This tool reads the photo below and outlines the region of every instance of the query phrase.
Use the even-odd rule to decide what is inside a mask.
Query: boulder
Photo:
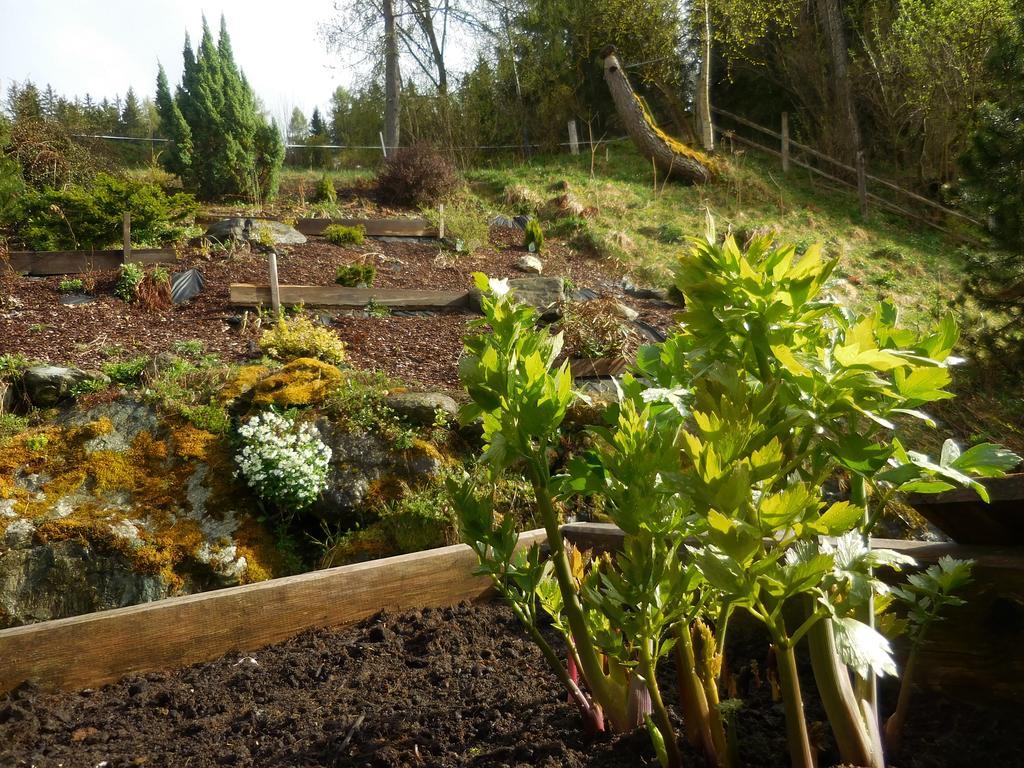
[[[306,237],[292,227],[276,220],[235,217],[216,222],[207,228],[205,236],[222,242],[232,240],[250,242],[266,245],[287,245],[302,244],[306,242]]]
[[[564,279],[560,277],[538,277],[509,278],[508,284],[518,302],[530,305],[542,311],[546,311],[551,306],[557,304],[565,299]],[[477,311],[481,311],[480,294],[479,290],[474,288],[470,292],[470,306]]]
[[[539,275],[543,272],[543,264],[538,256],[531,254],[525,254],[516,261],[515,266],[519,271]]]
[[[632,308],[620,302],[614,302],[612,308],[615,314],[628,322],[635,322],[639,317],[639,312]]]
[[[56,405],[73,397],[77,387],[87,382],[97,380],[109,385],[110,379],[102,373],[86,371],[75,368],[46,365],[28,368],[22,376],[21,385],[26,397],[34,406],[44,408]]]
[[[433,426],[438,418],[439,412],[443,414],[443,418],[449,423],[453,422],[457,419],[459,407],[455,400],[446,394],[433,392],[401,392],[389,394],[385,400],[385,405],[393,411],[398,417],[415,426]]]

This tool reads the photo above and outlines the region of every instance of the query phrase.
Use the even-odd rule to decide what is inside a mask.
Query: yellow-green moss
[[[242,579],[243,583],[251,583],[266,580],[285,573],[286,569],[284,559],[273,538],[267,530],[252,519],[248,518],[243,520],[234,534],[237,554],[246,558],[247,567]]]
[[[336,367],[313,358],[300,358],[285,365],[281,370],[256,384],[253,402],[257,405],[271,405],[282,408],[311,405],[321,402],[341,384],[342,374]]]
[[[240,368],[221,390],[218,397],[222,403],[227,403],[237,399],[250,391],[269,374],[270,370],[267,366],[259,365],[251,365]]]
[[[386,524],[382,523],[375,523],[364,529],[352,532],[346,535],[335,544],[324,556],[322,563],[323,567],[330,567],[382,558],[393,555],[398,553]]]
[[[643,100],[635,92],[633,96],[642,114],[644,120],[655,135],[675,153],[693,160],[703,165],[711,176],[721,174],[719,163],[709,156],[682,143],[667,134],[658,126]]]
[[[172,430],[172,438],[176,455],[181,458],[195,460],[205,460],[212,445],[219,439],[217,435],[207,431],[199,429],[189,424]]]

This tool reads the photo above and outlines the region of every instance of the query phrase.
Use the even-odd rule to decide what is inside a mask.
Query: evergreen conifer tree
[[[166,74],[161,65],[158,70],[156,97],[156,108],[159,116],[162,135],[169,140],[168,146],[160,155],[161,163],[167,171],[179,176],[187,185],[191,185],[191,167],[193,150],[191,132],[176,99],[171,95]]]
[[[157,104],[164,132],[176,145],[185,134],[176,124],[179,115],[187,130],[189,152],[168,153],[164,162],[167,169],[178,174],[203,197],[240,196],[262,199],[276,192],[277,175],[283,158],[284,147],[276,123],[268,123],[263,116],[251,87],[235,62],[226,24],[222,15],[218,39],[215,41],[205,17],[199,47],[194,50],[187,34],[183,51],[183,78],[173,100],[173,109],[168,102],[169,91],[162,68],[158,77]]]

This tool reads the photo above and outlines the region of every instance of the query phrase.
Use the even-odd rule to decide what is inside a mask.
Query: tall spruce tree
[[[171,94],[165,71],[161,65],[158,70],[156,97],[156,107],[160,122],[160,128],[163,138],[170,140],[167,148],[160,153],[160,161],[167,171],[180,177],[187,184],[191,184],[191,171],[193,151],[191,131],[176,100]]]
[[[276,193],[278,171],[283,160],[284,146],[276,124],[267,122],[258,106],[256,98],[246,78],[235,63],[230,39],[222,15],[218,39],[215,41],[204,16],[200,44],[194,51],[187,34],[183,51],[184,70],[181,83],[171,101],[162,67],[158,76],[157,105],[164,133],[179,149],[165,154],[164,163],[168,170],[178,174],[204,198],[239,196],[263,199]],[[178,125],[179,115],[188,132]],[[179,151],[186,146],[189,152]]]

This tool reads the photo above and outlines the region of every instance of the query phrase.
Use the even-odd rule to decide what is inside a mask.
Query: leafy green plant
[[[37,453],[43,451],[47,447],[49,440],[46,434],[42,433],[27,436],[24,441],[25,447],[29,450]]]
[[[564,350],[573,358],[596,358],[622,356],[639,345],[639,335],[618,313],[613,300],[598,299],[584,302],[566,302],[562,304],[562,319],[559,324],[563,337]]]
[[[22,433],[28,429],[29,423],[27,418],[11,413],[0,413],[0,443],[5,441]]]
[[[18,377],[27,369],[32,365],[29,359],[22,355],[17,353],[0,354],[0,381],[10,381]]]
[[[944,618],[943,614],[950,608],[962,606],[965,600],[953,594],[970,584],[974,561],[956,559],[945,555],[935,564],[923,571],[909,576],[906,584],[893,588],[891,595],[895,601],[904,605],[907,610],[905,625],[910,642],[910,650],[903,674],[896,708],[885,724],[885,741],[888,749],[898,749],[902,739],[902,730],[909,710],[919,652],[932,625]]]
[[[353,264],[342,265],[337,268],[336,280],[336,284],[348,287],[371,287],[373,283],[376,273],[376,268],[371,264],[355,263]]]
[[[84,283],[82,279],[67,279],[61,280],[58,286],[58,292],[62,294],[70,294],[83,292],[84,287]]]
[[[365,239],[365,227],[362,225],[350,226],[346,226],[338,224],[333,224],[326,227],[323,232],[324,239],[333,244],[338,245],[362,245]]]
[[[133,262],[127,262],[121,265],[117,282],[114,291],[115,295],[127,303],[137,301],[139,294],[139,289],[145,278],[145,272],[142,266]]]
[[[391,313],[390,308],[386,305],[378,303],[375,299],[371,297],[364,310],[369,317],[379,319],[390,317]]]
[[[532,218],[526,224],[524,236],[524,247],[532,253],[540,253],[543,247],[544,241],[544,234],[539,221]]]
[[[262,333],[259,344],[261,350],[271,357],[285,362],[304,357],[314,358],[336,365],[346,360],[345,345],[330,329],[317,325],[304,314],[300,313],[290,318],[283,316],[269,329]]]
[[[202,340],[192,339],[194,340],[175,341],[172,345],[172,350],[175,354],[191,358],[198,358],[205,352],[205,344]]]
[[[150,363],[150,356],[143,355],[128,360],[106,363],[102,366],[102,371],[113,381],[119,384],[128,385],[137,383]]]

